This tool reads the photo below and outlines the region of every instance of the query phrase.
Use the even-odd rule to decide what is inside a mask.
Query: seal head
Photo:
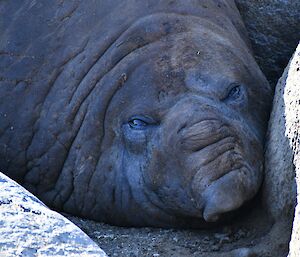
[[[221,214],[237,209],[257,193],[263,178],[263,143],[269,105],[267,99],[271,99],[271,92],[268,84],[243,41],[234,41],[216,28],[210,29],[211,24],[198,26],[188,31],[172,34],[143,48],[143,54],[139,54],[139,50],[135,51],[134,64],[125,72],[126,80],[111,100],[105,119],[105,136],[102,146],[105,157],[101,157],[112,166],[116,177],[114,196],[114,203],[118,206],[120,211],[113,222],[117,223],[125,216],[127,221],[136,225],[144,224],[158,226],[185,226],[190,223],[204,225],[203,219],[207,222],[217,221]]]

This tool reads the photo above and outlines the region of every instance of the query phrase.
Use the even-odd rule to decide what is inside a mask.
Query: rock
[[[19,185],[1,173],[0,174],[0,236],[1,240],[0,245],[0,256],[8,257],[13,256],[31,257],[38,256],[68,256],[103,257],[107,256],[91,239],[72,223],[61,215],[49,209],[34,196]]]
[[[281,75],[296,47],[300,38],[300,0],[262,0],[258,1],[240,0],[236,0],[237,4],[242,16],[252,42],[254,52],[257,60],[265,74],[274,86]]]
[[[296,200],[296,191],[295,175],[293,161],[293,157],[296,153],[294,149],[298,133],[296,125],[300,120],[296,117],[298,109],[300,113],[299,103],[300,97],[299,87],[300,85],[300,71],[297,75],[297,61],[300,62],[299,53],[300,48],[298,47],[296,52],[292,58],[283,75],[278,82],[273,102],[273,108],[270,119],[269,124],[265,157],[265,173],[264,196],[265,203],[270,213],[275,219],[279,219],[282,215],[286,217],[293,216],[293,212]]]
[[[283,75],[277,85],[273,105],[273,109],[270,117],[266,147],[265,172],[265,180],[262,193],[264,205],[273,221],[273,225],[270,231],[261,239],[260,243],[256,245],[251,249],[251,253],[261,256],[275,256],[282,257],[287,256],[288,252],[290,257],[300,256],[300,205],[298,204],[295,211],[296,202],[300,203],[300,151],[300,143],[299,139],[300,131],[300,90],[300,43]],[[292,239],[290,243],[291,233],[292,231]]]
[[[294,193],[293,189],[291,197],[295,202],[294,196],[297,195],[296,201],[297,203],[294,214],[293,228],[292,232],[292,236],[290,244],[290,248],[289,257],[295,257],[300,256],[300,125],[300,80],[300,43],[293,57],[290,62],[289,69],[285,71],[285,83],[283,96],[285,109],[284,108],[285,114],[286,128],[285,135],[289,140],[290,148],[293,153],[293,162],[295,169],[296,174],[295,174],[297,189],[297,194]],[[287,207],[289,207],[290,201],[286,201],[287,203]],[[284,208],[282,213],[286,213]]]

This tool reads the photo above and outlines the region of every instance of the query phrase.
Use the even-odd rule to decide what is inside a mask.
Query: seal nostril
[[[185,123],[178,129],[177,134],[178,134],[183,130],[186,128],[187,124],[188,123]]]

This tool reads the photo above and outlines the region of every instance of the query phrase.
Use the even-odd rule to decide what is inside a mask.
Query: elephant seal
[[[54,209],[96,220],[124,226],[193,227],[204,227],[221,218],[223,214],[233,211],[249,200],[257,193],[263,178],[263,143],[272,95],[269,85],[254,59],[250,49],[242,21],[233,1],[227,0],[127,1],[119,0],[113,1],[104,0],[100,1],[49,2],[11,1],[3,3],[1,51],[0,88],[0,169],[19,182]]]

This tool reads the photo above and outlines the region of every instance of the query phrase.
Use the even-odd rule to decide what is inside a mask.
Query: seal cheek
[[[203,197],[205,202],[204,206],[203,217],[207,222],[213,222],[217,221],[222,213],[228,212],[234,210],[238,208],[246,201],[250,199],[254,196],[258,189],[258,187],[253,186],[253,179],[251,176],[251,172],[247,167],[243,167],[240,169],[234,170],[212,183],[203,193]]]
[[[123,139],[127,150],[132,153],[135,154],[139,154],[144,152],[147,141],[147,133],[144,132],[146,131],[140,130],[135,130],[133,131],[128,124],[124,124],[126,125],[123,125]]]

